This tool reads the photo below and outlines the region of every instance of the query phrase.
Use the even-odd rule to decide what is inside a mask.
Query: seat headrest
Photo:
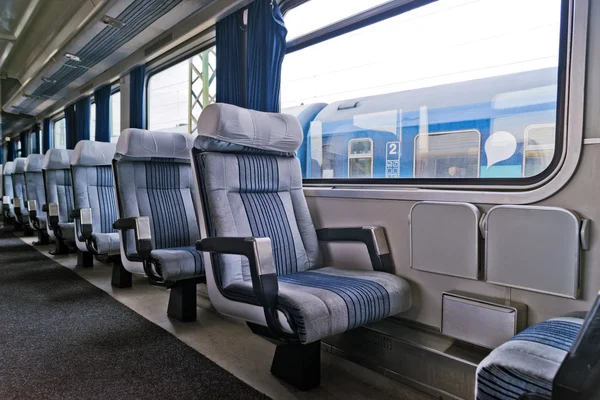
[[[25,170],[25,168],[26,158],[20,157],[21,158],[16,158],[14,161],[14,169],[13,173],[16,174],[23,174]]]
[[[114,159],[119,161],[128,160],[147,161],[161,159],[167,159],[172,162],[190,163],[190,151],[193,146],[195,135],[181,133],[171,132],[151,131],[139,129],[126,129],[120,135],[116,147],[116,151]]]
[[[7,162],[4,164],[3,175],[10,175],[13,173],[14,169],[14,162],[10,161],[11,162]]]
[[[31,154],[26,158],[25,167],[25,172],[41,172],[44,159],[44,155],[40,154]]]
[[[250,152],[256,154],[269,154],[281,156],[293,156],[303,142],[303,132],[299,122],[294,116],[286,114],[261,112],[247,109],[223,103],[209,104],[202,112],[198,121],[198,136],[194,145],[198,150],[221,152]]]
[[[56,149],[52,148],[47,151],[44,160],[42,167],[43,170],[55,170],[70,169],[70,161],[74,150]]]
[[[116,144],[112,143],[99,142],[88,140],[82,140],[77,143],[74,150],[71,162],[71,165],[76,166],[110,166],[114,157],[116,148]]]

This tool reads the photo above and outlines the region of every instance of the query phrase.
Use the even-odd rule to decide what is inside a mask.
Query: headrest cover
[[[70,161],[74,150],[57,149],[49,149],[46,153],[42,167],[43,170],[55,170],[70,169]]]
[[[25,172],[41,172],[44,159],[44,155],[38,154],[31,154],[26,158],[25,167]]]
[[[198,137],[195,142],[195,148],[205,151],[230,152],[248,152],[289,156],[293,156],[302,143],[303,137],[303,132],[299,122],[294,116],[285,114],[260,112],[222,103],[208,105],[201,114],[198,121]]]
[[[25,158],[19,157],[21,158],[16,158],[14,161],[14,169],[13,174],[23,174],[25,170],[25,166],[26,158]]]
[[[14,170],[14,164],[11,160],[11,162],[7,162],[4,164],[3,175],[12,175],[12,174]]]
[[[145,161],[155,159],[169,159],[173,162],[190,163],[190,151],[193,145],[195,135],[179,133],[152,131],[137,129],[126,129],[120,135],[116,147],[115,160],[132,160]]]
[[[71,165],[76,166],[110,166],[116,150],[116,144],[112,143],[99,142],[87,140],[83,140],[78,142],[75,147],[71,162]]]

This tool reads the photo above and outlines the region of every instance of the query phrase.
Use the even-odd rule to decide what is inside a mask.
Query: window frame
[[[169,57],[169,53],[157,63],[156,66],[152,66],[148,69],[145,77],[144,86],[145,112],[145,123],[146,129],[149,129],[150,116],[149,109],[150,101],[149,84],[151,77],[171,67],[205,51],[212,47],[216,47],[216,39],[213,34],[209,39],[194,47],[179,54],[174,57]]]
[[[586,35],[588,6],[587,0],[561,0],[561,6],[557,93],[555,148],[552,160],[546,169],[540,174],[530,177],[494,178],[335,178],[303,178],[303,184],[307,187],[330,187],[341,188],[362,187],[370,189],[377,187],[384,189],[397,188],[401,189],[410,188],[457,189],[465,190],[469,189],[490,191],[496,189],[522,192],[527,189],[539,187],[553,178],[560,172],[567,157],[566,150],[570,129],[566,126],[570,118],[568,104],[572,100],[570,90],[572,83],[570,77],[573,54],[571,54],[575,32],[574,26],[582,30],[576,31],[580,35]],[[286,54],[291,53],[399,15],[434,2],[436,0],[391,0],[390,2],[382,4],[294,39],[287,43]],[[280,6],[284,14],[310,0],[288,0]],[[579,56],[585,61],[585,50]],[[578,17],[579,26],[573,22]],[[579,158],[580,150],[575,156]]]
[[[65,119],[65,125],[66,123],[66,119],[63,111],[61,113],[56,115],[50,119],[51,124],[50,125],[50,130],[51,144],[50,148],[57,148],[56,146],[55,133],[55,127],[56,123],[62,119]],[[65,149],[67,148],[66,145],[66,139],[65,142]],[[66,129],[65,131],[65,136],[66,134]]]
[[[112,83],[111,86],[111,92],[109,98],[109,102],[113,101],[112,100],[112,96],[117,93],[121,91],[119,83]],[[91,123],[92,119],[91,106],[96,104],[95,103],[95,97],[93,92],[89,97],[90,97],[90,141],[91,139],[91,135],[92,125]],[[112,113],[111,116],[111,120],[109,123],[109,135],[111,139],[112,137]],[[94,136],[94,140],[92,141],[96,141],[96,136]],[[119,131],[119,136],[121,132],[122,131]]]

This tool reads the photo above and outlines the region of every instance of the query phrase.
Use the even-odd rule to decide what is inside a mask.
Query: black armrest
[[[20,199],[15,197],[14,199],[13,197],[13,206],[14,212],[17,217],[20,217],[22,213],[21,210],[21,201]]]
[[[369,226],[364,227],[348,228],[322,228],[317,230],[317,236],[320,241],[337,242],[345,241],[354,242],[363,242],[367,247],[371,261],[374,270],[390,273],[394,273],[394,267],[383,227]]]
[[[37,204],[36,200],[28,200],[27,203],[27,209],[29,213],[29,215],[30,225],[35,229],[39,229],[39,222],[37,218]]]
[[[149,218],[144,216],[139,217],[132,217],[119,219],[113,223],[113,228],[120,231],[127,230],[133,230],[134,232],[136,244],[136,251],[146,261],[150,259],[150,254],[153,249]]]
[[[78,221],[80,226],[81,234],[85,240],[90,240],[93,232],[92,213],[91,208],[82,208],[80,209],[76,209],[71,211],[71,218],[72,218]]]
[[[268,327],[275,336],[285,340],[292,341],[297,340],[297,336],[286,332],[281,325],[277,313],[278,284],[271,243],[270,238],[216,237],[210,237],[196,242],[196,249],[200,251],[224,254],[235,254],[245,256],[248,260],[251,273],[251,277],[254,294],[263,308],[265,313],[265,317]]]
[[[577,400],[596,399],[600,388],[600,292],[587,315],[581,328],[569,352],[561,365],[553,382],[552,397],[558,399],[572,399]]]
[[[44,204],[43,206],[42,204],[42,211],[47,213],[48,211],[48,204]]]

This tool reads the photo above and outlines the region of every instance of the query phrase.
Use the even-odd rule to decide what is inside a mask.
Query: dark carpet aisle
[[[204,399],[268,399],[264,395],[247,385],[170,334],[134,312],[68,269],[54,262],[9,234],[0,239],[0,399]]]

